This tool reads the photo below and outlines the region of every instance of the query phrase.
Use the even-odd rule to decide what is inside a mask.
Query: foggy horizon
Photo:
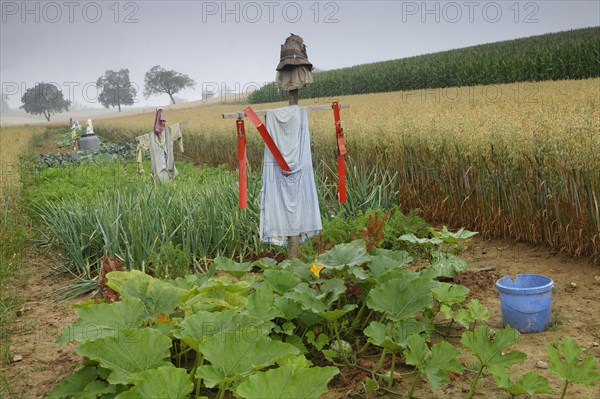
[[[39,82],[56,83],[66,98],[80,107],[97,108],[95,81],[108,70],[129,69],[131,82],[138,87],[136,107],[170,105],[168,95],[143,96],[144,74],[155,65],[185,74],[196,82],[195,88],[177,92],[174,96],[184,101],[200,101],[203,89],[231,87],[231,93],[266,84],[274,80],[281,45],[290,33],[302,36],[307,46],[309,60],[319,70],[331,70],[362,64],[404,58],[477,45],[600,25],[600,3],[596,1],[548,1],[526,2],[506,1],[424,2],[402,1],[316,1],[277,2],[135,1],[103,2],[1,1],[0,54],[1,92],[6,94],[11,111],[19,108],[24,91]]]

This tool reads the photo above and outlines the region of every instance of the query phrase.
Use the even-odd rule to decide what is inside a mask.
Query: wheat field
[[[536,82],[358,95],[300,101],[301,106],[326,104],[336,100],[351,106],[341,111],[349,155],[357,168],[383,166],[399,174],[398,203],[404,209],[419,208],[429,220],[477,229],[486,237],[507,237],[547,245],[575,256],[592,256],[596,261],[600,260],[600,97],[600,79]],[[225,163],[235,167],[236,132],[234,119],[222,120],[222,113],[242,111],[246,104],[222,102],[186,109],[166,109],[168,124],[185,121],[185,157],[199,164],[215,165]],[[335,134],[332,111],[311,112],[310,126],[314,162],[335,163]],[[98,133],[111,140],[133,142],[133,137],[152,130],[153,113],[101,120],[96,123]],[[264,145],[252,125],[246,121],[249,162],[255,166],[260,164]],[[253,105],[255,110],[285,106],[285,102]]]
[[[545,150],[552,148],[567,156],[586,161],[600,145],[600,99],[600,78],[574,81],[536,82],[455,88],[432,89],[408,92],[380,93],[308,100],[302,100],[300,106],[306,106],[326,104],[336,100],[351,106],[341,111],[347,142],[355,148],[354,156],[374,146],[392,153],[400,147],[403,140],[412,139],[427,142],[434,147],[446,143],[461,146],[465,152],[477,152],[493,144],[504,147],[516,156],[540,147]],[[223,147],[228,146],[228,154],[235,149],[235,121],[222,119],[222,113],[242,111],[246,105],[242,103],[214,103],[190,108],[166,109],[167,124],[188,121],[185,130],[189,136],[201,137],[209,142],[217,138]],[[132,141],[133,136],[151,131],[154,119],[153,113],[97,120],[95,125],[101,134],[107,134],[121,141]],[[310,124],[312,140],[316,147],[335,145],[332,112],[321,111],[310,113]],[[248,141],[260,143],[260,138],[250,123],[246,122]],[[253,105],[255,110],[286,106],[285,102]],[[201,152],[189,156],[204,155],[225,149],[205,147]],[[224,162],[228,159],[209,156]],[[196,161],[207,162],[202,156]]]
[[[0,199],[5,191],[19,182],[19,156],[27,147],[32,137],[43,132],[46,128],[41,125],[25,125],[21,126],[0,127]]]

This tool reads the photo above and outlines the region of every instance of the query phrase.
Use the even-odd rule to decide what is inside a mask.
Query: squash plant
[[[340,244],[321,255],[310,265],[298,260],[277,261],[265,258],[252,262],[237,262],[219,256],[204,274],[160,280],[138,271],[108,273],[107,285],[120,295],[120,300],[112,303],[87,302],[76,306],[77,320],[60,334],[58,342],[77,342],[77,353],[84,358],[81,368],[60,382],[49,395],[50,399],[83,397],[108,399],[147,398],[159,396],[167,398],[223,398],[227,395],[243,398],[318,398],[342,367],[358,367],[355,360],[368,349],[378,351],[380,360],[368,383],[370,389],[393,390],[395,360],[400,358],[417,369],[410,396],[422,376],[426,377],[432,390],[439,389],[452,373],[462,373],[457,350],[448,342],[432,343],[432,338],[444,320],[458,319],[455,314],[466,311],[474,319],[486,318],[485,309],[466,300],[468,288],[438,281],[440,269],[429,266],[416,271],[407,269],[414,261],[406,252],[376,249],[368,252],[364,241],[356,240],[348,244]],[[481,351],[495,342],[489,329],[481,326],[464,334],[464,344],[483,360],[481,372],[494,366],[494,360]],[[516,336],[503,329],[498,337],[510,337],[497,344],[499,349],[513,342]],[[382,374],[383,360],[392,356],[390,370]],[[452,313],[440,311],[445,305]]]

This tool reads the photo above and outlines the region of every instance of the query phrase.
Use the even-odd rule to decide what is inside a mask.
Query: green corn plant
[[[300,98],[318,98],[357,94],[458,86],[487,85],[500,83],[564,79],[578,79],[598,75],[595,59],[596,49],[592,43],[598,40],[599,29],[595,27],[532,37],[407,58],[354,66],[349,68],[321,72],[315,75],[313,84],[306,87],[300,93]],[[286,94],[278,90],[272,82],[249,95],[250,103],[261,103],[287,100]],[[565,60],[558,65],[556,59]]]

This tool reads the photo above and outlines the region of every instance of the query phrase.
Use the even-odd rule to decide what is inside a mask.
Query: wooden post
[[[301,236],[297,235],[296,236],[292,236],[288,237],[288,259],[300,258],[299,257],[299,243],[300,237]]]
[[[316,111],[326,111],[324,110],[331,111],[333,106],[330,104],[326,104],[324,105],[310,106],[306,107],[302,107],[309,112]],[[244,111],[236,111],[238,112],[223,113],[222,116],[223,119],[235,119],[247,117]],[[254,113],[258,116],[265,116],[268,111],[272,111],[269,109],[265,109],[261,110],[254,110]],[[346,104],[339,104],[339,109],[346,109],[350,106]]]
[[[291,90],[288,92],[289,98],[289,105],[297,105],[298,103],[299,90],[297,89],[293,90]]]
[[[288,236],[288,259],[293,259],[299,257],[299,242],[300,238],[298,234],[295,236]],[[299,92],[298,89],[288,91],[289,99],[289,105],[298,105],[298,96]]]

